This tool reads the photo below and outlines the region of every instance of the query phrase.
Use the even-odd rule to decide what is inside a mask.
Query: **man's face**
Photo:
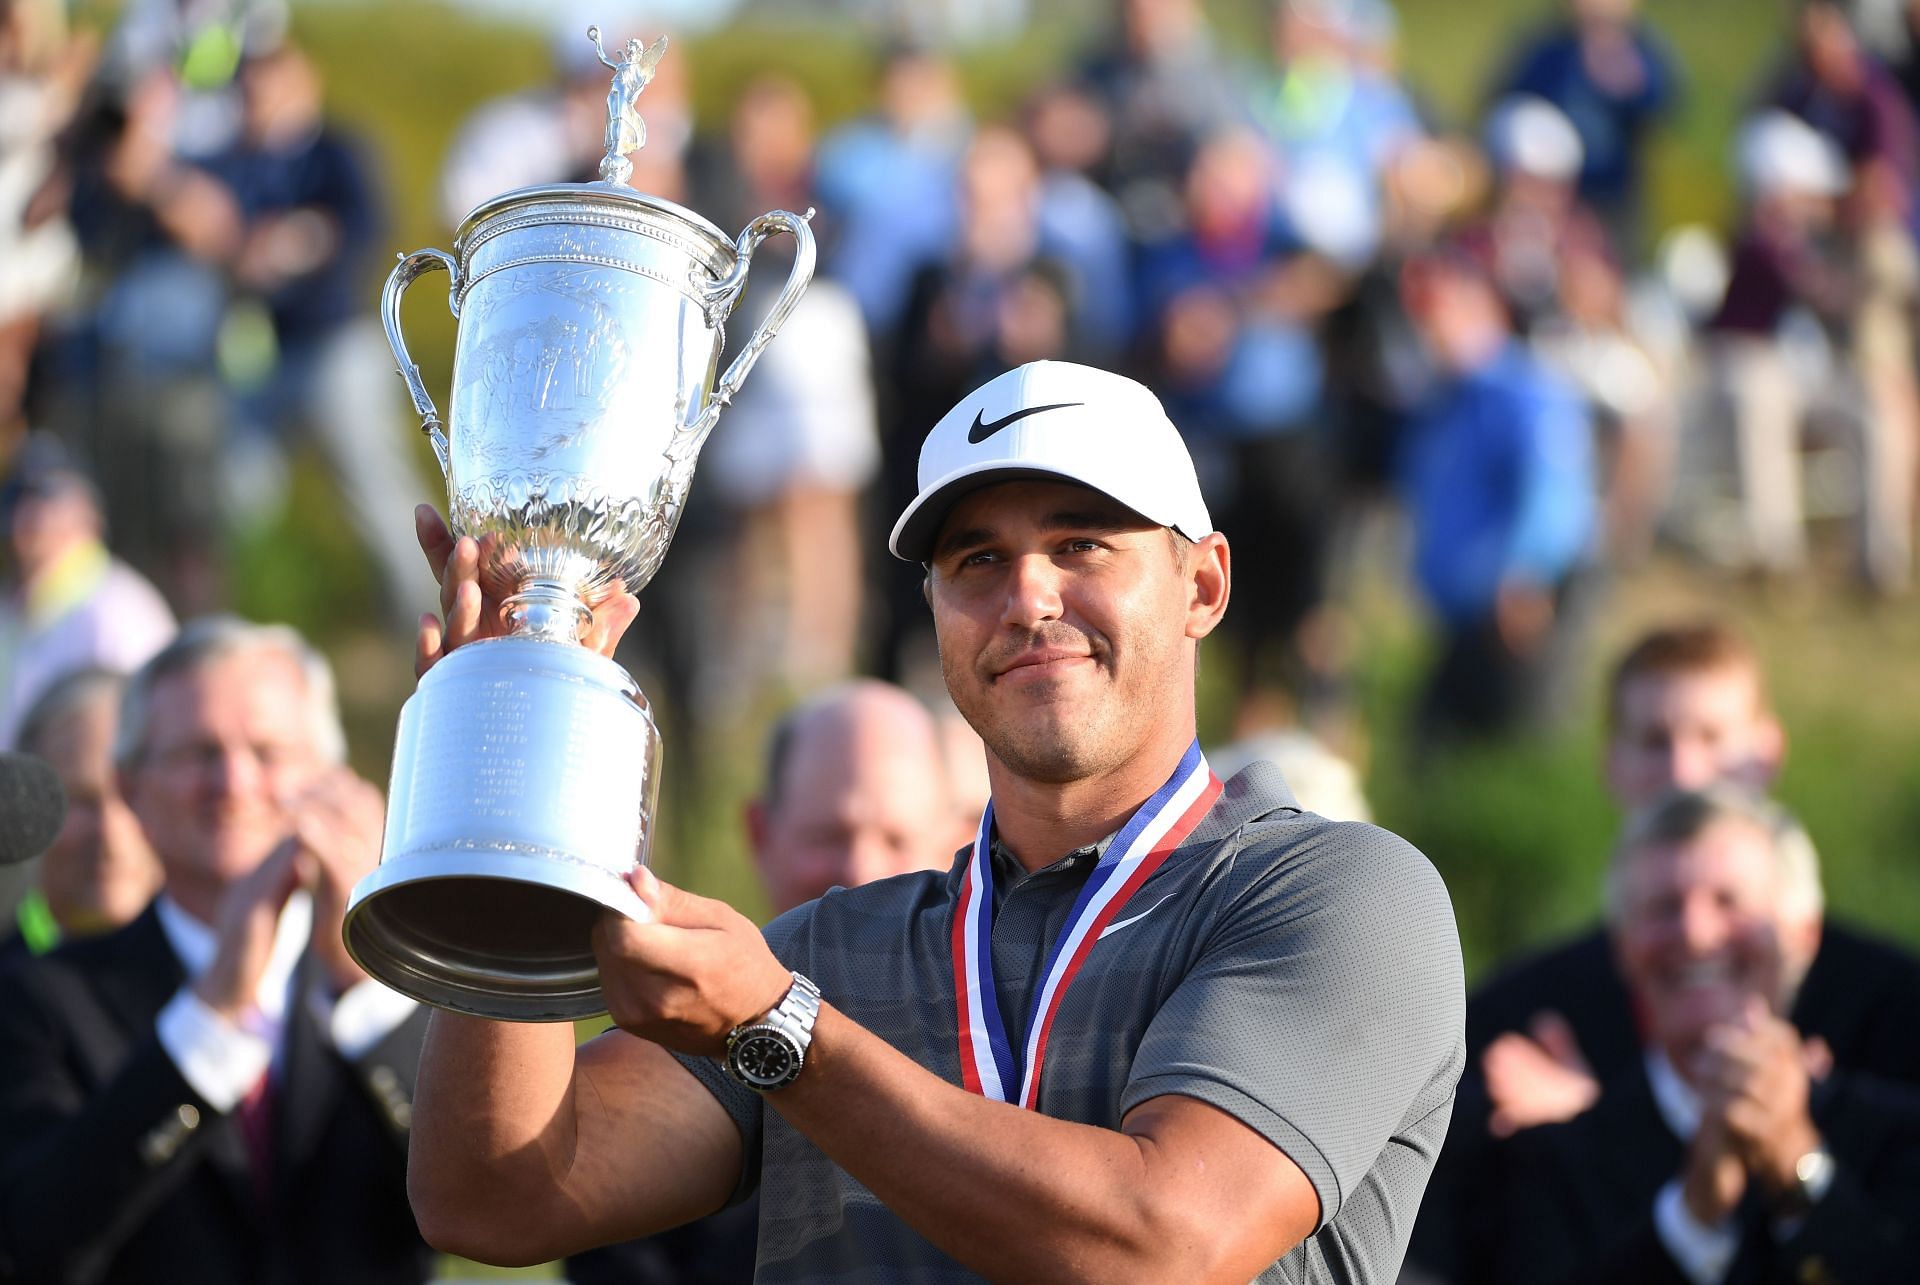
[[[22,496],[13,507],[8,535],[11,549],[23,579],[33,581],[76,544],[99,538],[99,516],[89,496],[78,485],[63,483],[47,492]]]
[[[288,805],[313,784],[325,765],[315,748],[306,682],[295,660],[276,650],[258,648],[228,654],[200,667],[161,678],[151,693],[148,729],[143,753],[126,772],[128,797],[165,868],[170,889],[215,897],[232,881],[251,871],[288,834]]]
[[[1176,558],[1166,532],[1101,494],[1068,483],[1016,482],[990,486],[963,498],[949,514],[935,543],[928,582],[944,676],[953,701],[995,758],[1024,779],[1059,784],[1095,776],[1129,760],[1168,718],[1190,718],[1193,686],[1192,640],[1210,630],[1217,615],[1196,611],[1191,574]]]
[[[1714,669],[1643,674],[1628,679],[1618,694],[1607,758],[1608,784],[1618,803],[1628,811],[1645,805],[1671,789],[1697,789],[1724,779],[1762,790],[1770,786],[1783,753],[1782,729],[1762,704],[1757,676],[1744,667],[1728,666]]]
[[[964,837],[944,775],[931,720],[922,713],[915,721],[888,710],[875,710],[800,729],[789,751],[775,804],[749,814],[756,864],[776,914],[810,901],[836,886],[854,887],[909,871],[946,868]]]
[[[111,746],[117,712],[110,692],[104,692],[82,703],[43,736],[36,750],[52,765],[66,793],[69,807],[61,829],[43,858],[39,876],[40,888],[53,914],[66,932],[83,934],[108,930],[131,921],[159,889],[160,867],[140,825],[118,792],[111,766]]]
[[[1619,967],[1646,1020],[1648,1037],[1680,1061],[1690,1056],[1711,1026],[1736,1020],[1755,999],[1777,1014],[1784,1007],[1786,982],[1802,968],[1817,947],[1817,921],[1787,914],[1769,836],[1755,824],[1730,817],[1713,823],[1694,839],[1678,843],[1651,844],[1624,856],[1614,940]]]

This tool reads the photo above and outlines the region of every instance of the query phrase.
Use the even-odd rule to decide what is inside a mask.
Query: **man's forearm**
[[[1233,1216],[1258,1212],[1275,1193],[1269,1173],[1240,1171],[1230,1156],[1217,1151],[1218,1172],[1201,1175],[1183,1171],[1185,1148],[1167,1147],[1149,1130],[1114,1130],[1063,1121],[977,1096],[939,1079],[831,1007],[823,1007],[805,1072],[793,1085],[769,1096],[768,1103],[917,1231],[967,1267],[993,1278],[1176,1280],[1248,1279],[1311,1230],[1316,1206],[1308,1185],[1304,1214],[1274,1219],[1292,1229],[1246,1225],[1266,1220]],[[1247,1132],[1238,1122],[1190,1100],[1179,1099],[1197,1126]],[[1201,1197],[1201,1186],[1215,1182],[1237,1190],[1247,1198],[1225,1208]],[[1153,1116],[1156,1104],[1147,1103],[1134,1115]]]
[[[742,1153],[740,1131],[715,1098],[662,1047],[615,1030],[577,1049],[569,1024],[512,1024],[434,1013],[422,1057],[409,1156],[409,1193],[424,1236],[434,1246],[494,1265],[526,1265],[672,1227],[719,1209],[739,1181]]]
[[[445,1012],[432,1013],[423,1048],[413,1110],[408,1170],[409,1196],[424,1236],[434,1245],[459,1252],[502,1244],[523,1223],[538,1227],[548,1206],[558,1197],[576,1144],[572,1101],[575,1041],[571,1025],[502,1023]]]

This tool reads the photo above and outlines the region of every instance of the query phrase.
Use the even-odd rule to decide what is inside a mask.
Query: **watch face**
[[[758,1086],[777,1086],[785,1083],[797,1069],[797,1053],[789,1042],[772,1033],[755,1031],[745,1036],[733,1050],[731,1061],[736,1072],[749,1083]]]

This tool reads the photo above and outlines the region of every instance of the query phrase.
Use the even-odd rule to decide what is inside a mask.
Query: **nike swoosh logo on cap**
[[[983,411],[978,411],[966,438],[971,445],[984,442],[1003,429],[1024,418],[1048,411],[1085,405],[1083,403],[1059,403],[1026,408],[1009,414],[990,423],[983,422]]]

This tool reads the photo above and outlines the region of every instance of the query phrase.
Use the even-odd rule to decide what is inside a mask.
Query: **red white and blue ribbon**
[[[1087,881],[1048,956],[1018,1057],[999,1010],[992,968],[993,877],[989,857],[994,814],[991,801],[984,812],[956,905],[952,947],[955,972],[962,1081],[967,1090],[1037,1110],[1039,1083],[1050,1030],[1065,993],[1113,917],[1189,835],[1218,798],[1224,785],[1209,767],[1195,739],[1170,778],[1129,819],[1110,844]]]

